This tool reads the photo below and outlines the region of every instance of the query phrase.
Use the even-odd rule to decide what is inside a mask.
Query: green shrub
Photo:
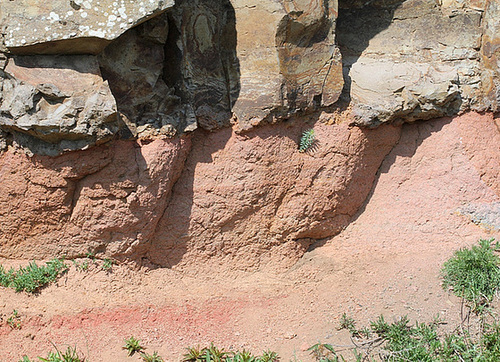
[[[471,304],[473,310],[477,311],[481,308],[489,304],[497,293],[500,286],[500,258],[494,252],[499,249],[498,243],[492,246],[493,239],[491,240],[480,240],[479,245],[474,246],[470,249],[462,249],[456,252],[452,258],[445,262],[442,270],[443,280],[443,287],[447,288],[451,287],[454,293],[458,296],[463,298]]]
[[[64,262],[58,259],[54,259],[48,262],[47,262],[45,266],[39,266],[33,261],[26,267],[20,267],[17,271],[12,268],[7,272],[0,264],[0,285],[13,288],[18,292],[25,291],[29,293],[35,293],[48,284],[54,281],[69,268],[64,263]]]

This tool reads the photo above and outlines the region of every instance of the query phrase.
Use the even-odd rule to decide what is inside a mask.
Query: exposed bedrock
[[[175,0],[149,1],[64,0],[0,1],[0,256],[22,258],[83,255],[89,250],[108,256],[146,259],[156,265],[185,269],[201,261],[209,267],[222,260],[245,270],[271,263],[289,265],[313,242],[339,233],[358,213],[373,186],[381,162],[399,140],[402,124],[448,116],[462,129],[459,151],[467,154],[486,186],[498,194],[500,126],[494,112],[500,111],[500,6],[498,0]],[[313,127],[317,139],[308,153],[297,152],[301,133]],[[458,211],[489,222],[497,215],[481,207]]]
[[[493,110],[497,112],[500,111],[500,2],[491,0],[487,2],[483,22],[483,32],[481,53],[484,66],[484,70],[482,79],[485,97],[484,102]]]
[[[298,119],[285,124],[262,127],[240,136],[228,129],[212,133],[199,132],[192,138],[193,146],[182,175],[174,187],[171,201],[159,223],[147,256],[152,262],[165,266],[188,266],[193,263],[207,266],[209,262],[233,262],[237,268],[255,268],[272,256],[274,262],[280,259],[284,264],[294,262],[314,240],[334,235],[346,226],[368,195],[380,163],[399,138],[400,127],[387,126],[370,131],[348,126],[347,122],[340,125],[315,124],[317,143],[309,153],[298,153],[297,142],[304,127]]]
[[[259,128],[243,136],[226,129],[210,133],[198,129],[191,138],[157,140],[143,145],[134,141],[118,141],[109,146],[101,146],[56,157],[36,156],[30,158],[12,147],[0,157],[0,255],[8,257],[40,257],[52,255],[84,255],[88,249],[111,256],[145,256],[155,264],[181,267],[217,255],[240,268],[254,268],[266,263],[266,254],[282,255],[284,264],[295,261],[314,240],[336,234],[346,225],[368,195],[380,163],[399,138],[400,128],[387,125],[374,130],[364,130],[347,124],[333,125],[318,123],[314,126],[317,142],[308,154],[298,152],[297,141],[305,126],[298,120]]]
[[[235,125],[239,130],[247,130],[263,121],[272,122],[300,111],[313,110],[333,105],[340,95],[343,85],[341,56],[335,40],[335,28],[338,11],[336,2],[327,0],[274,1],[250,0],[184,0],[134,3],[97,1],[60,1],[48,2],[26,0],[21,2],[9,2],[1,4],[0,27],[2,34],[2,52],[0,82],[4,83],[1,100],[0,128],[6,133],[7,141],[16,143],[38,154],[53,155],[102,143],[113,137],[127,138],[132,137],[149,138],[178,135],[199,128],[213,130]],[[65,84],[84,80],[85,88],[62,92]],[[91,106],[86,102],[90,96],[99,97]],[[16,109],[12,115],[8,110],[14,105]],[[73,77],[71,71],[79,72],[78,77]]]
[[[385,1],[279,0],[200,0],[152,1],[127,3],[90,0],[44,2],[32,0],[2,2],[0,6],[1,51],[0,64],[1,71],[0,128],[7,143],[17,143],[34,153],[53,155],[102,143],[114,137],[129,138],[171,137],[201,128],[211,130],[232,126],[237,131],[244,132],[260,124],[273,123],[296,114],[328,109],[348,109],[357,125],[373,127],[385,122],[405,122],[453,115],[468,110],[497,111],[500,96],[498,59],[500,26],[498,0],[399,0]],[[67,83],[85,84],[84,88],[68,88]]]
[[[499,21],[500,17],[498,1],[409,0],[405,1],[376,1],[367,6],[362,6],[357,2],[340,1],[340,15],[337,28],[337,37],[343,56],[346,85],[344,98],[350,103],[358,124],[372,126],[389,121],[406,122],[455,114],[468,109],[480,110],[497,109],[498,97],[498,65]]]
[[[150,18],[160,14],[174,5],[174,0],[119,1],[113,0],[53,0],[49,1],[33,0],[18,0],[14,1],[3,1],[0,8],[0,15],[6,47],[14,54],[98,54],[113,40],[128,30]]]
[[[37,56],[13,56],[5,67],[0,110],[0,128],[5,132],[11,134],[14,142],[36,154],[56,155],[64,151],[82,149],[94,144],[110,140],[119,131],[119,120],[115,100],[107,83],[101,77],[98,63],[94,56],[76,56],[72,55],[52,56],[41,55]]]
[[[39,156],[29,157],[24,153],[11,147],[0,155],[0,255],[4,257],[29,258],[49,257],[55,255],[72,257],[85,254],[88,250],[116,256],[131,254],[140,250],[153,234],[156,224],[169,200],[171,188],[179,176],[190,148],[190,140],[186,139],[163,140],[159,139],[143,145],[134,141],[118,141],[109,146],[94,147],[88,150],[69,153],[57,157]]]
[[[116,141],[110,146],[101,146],[56,157],[39,156],[29,157],[12,147],[1,154],[0,165],[0,256],[16,258],[36,258],[66,255],[72,257],[85,254],[89,250],[104,256],[140,260],[144,258],[155,264],[185,270],[216,267],[219,262],[249,271],[259,267],[285,267],[296,261],[313,242],[339,233],[357,214],[373,187],[381,164],[399,140],[401,127],[386,125],[371,129],[319,122],[304,125],[300,118],[288,122],[257,128],[241,136],[228,128],[212,132],[197,129],[191,137],[157,140],[147,143],[132,141]],[[454,150],[446,157],[453,159],[454,153],[467,156],[469,167],[482,179],[485,189],[499,197],[500,143],[499,120],[488,114],[471,113],[446,121],[457,130]],[[455,212],[470,217],[473,222],[498,225],[499,203],[478,204],[472,201]],[[317,142],[308,153],[297,152],[297,141],[302,131],[314,125]],[[399,155],[412,164],[413,153]],[[433,172],[447,172],[444,168]]]

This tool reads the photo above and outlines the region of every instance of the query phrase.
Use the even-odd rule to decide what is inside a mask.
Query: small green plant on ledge
[[[300,140],[299,147],[299,152],[305,152],[311,149],[315,143],[316,139],[314,129],[310,129],[303,132]]]
[[[3,266],[0,265],[0,285],[6,287],[14,288],[18,292],[25,291],[29,293],[35,293],[50,283],[56,280],[60,275],[69,269],[61,259],[53,259],[44,266],[39,266],[33,261],[26,267],[20,267],[17,271],[12,268],[8,271],[5,270]]]

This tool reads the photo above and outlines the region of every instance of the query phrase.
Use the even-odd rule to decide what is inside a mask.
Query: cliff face
[[[144,258],[163,266],[183,266],[206,259],[228,259],[245,268],[254,268],[273,259],[288,265],[301,255],[313,241],[337,234],[352,220],[370,192],[379,166],[399,139],[402,123],[455,115],[470,111],[499,112],[500,3],[494,0],[331,1],[327,0],[183,0],[138,2],[25,0],[0,4],[0,256],[33,258],[57,255],[78,256],[90,250],[115,257]],[[497,152],[479,152],[481,146],[469,141],[466,147],[482,156],[472,157],[486,183],[494,182],[499,142],[491,143]],[[313,127],[317,140],[305,154],[296,149],[302,132]],[[491,117],[482,127],[490,134],[488,144],[499,137],[498,119]]]

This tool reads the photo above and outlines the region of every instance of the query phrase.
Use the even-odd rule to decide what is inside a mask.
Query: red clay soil
[[[139,355],[128,358],[122,347],[126,338],[134,335],[151,352],[156,351],[168,361],[180,361],[186,347],[214,343],[227,349],[248,349],[256,353],[268,348],[278,352],[284,361],[294,360],[311,361],[306,348],[319,341],[339,345],[350,344],[346,331],[338,331],[339,319],[344,312],[355,318],[362,325],[382,314],[389,320],[406,314],[411,320],[430,321],[438,314],[452,326],[459,321],[460,301],[441,288],[439,274],[443,263],[456,249],[476,243],[481,238],[499,237],[498,222],[500,153],[498,125],[491,115],[468,114],[453,120],[447,119],[405,125],[399,142],[383,162],[368,200],[350,225],[337,236],[317,243],[299,262],[286,271],[230,272],[222,266],[212,273],[196,274],[196,265],[186,275],[165,267],[153,270],[126,265],[114,265],[111,272],[102,271],[102,261],[91,265],[88,271],[78,271],[74,266],[56,283],[44,289],[36,296],[1,288],[0,361],[17,361],[23,356],[44,356],[56,345],[60,350],[73,345],[91,361],[140,361]],[[9,328],[7,319],[15,308],[22,318],[20,330]],[[5,267],[21,265],[27,261],[0,260]]]

